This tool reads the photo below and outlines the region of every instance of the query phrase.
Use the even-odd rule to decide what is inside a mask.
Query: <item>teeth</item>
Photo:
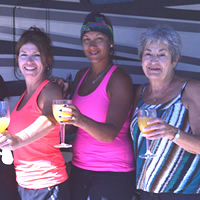
[[[26,70],[35,70],[37,68],[33,67],[25,67]]]
[[[90,52],[91,55],[95,55],[99,52]]]

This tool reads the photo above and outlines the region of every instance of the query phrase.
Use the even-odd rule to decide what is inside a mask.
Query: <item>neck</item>
[[[149,87],[149,94],[153,100],[153,102],[157,102],[158,100],[164,98],[162,97],[167,95],[165,95],[170,89],[170,85],[173,84],[174,80],[175,80],[175,76],[170,77],[172,78],[162,81],[151,81]]]
[[[27,89],[27,94],[32,94],[39,86],[45,79],[42,79],[39,81],[25,80]]]
[[[95,71],[93,68],[93,65],[91,70],[89,74],[89,75],[86,80],[88,85],[89,83],[94,84],[103,77],[105,76],[105,75],[109,70],[111,68],[113,64],[111,63],[109,63],[103,70],[103,72],[101,68],[100,67],[101,71],[99,73],[95,73],[94,70]],[[88,81],[89,77],[90,77],[92,81]],[[91,78],[91,77],[95,77],[96,78]],[[96,74],[94,76],[94,73]]]
[[[174,81],[175,77],[175,75],[171,76],[170,78],[163,80],[154,81],[150,81],[150,85],[152,93],[157,93],[161,91],[163,92],[164,89],[169,88],[170,84]]]

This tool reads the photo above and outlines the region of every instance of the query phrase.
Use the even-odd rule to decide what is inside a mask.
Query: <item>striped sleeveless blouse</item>
[[[180,93],[172,100],[168,102],[163,104],[153,105],[147,104],[143,102],[142,98],[145,88],[144,87],[141,93],[139,101],[136,109],[133,115],[131,125],[131,133],[133,140],[136,163],[136,188],[147,192],[160,193],[168,193],[193,194],[200,193],[200,155],[190,153],[185,150],[166,138],[163,138],[155,140],[151,140],[150,147],[152,152],[158,155],[152,159],[144,159],[137,157],[141,154],[144,154],[146,151],[146,139],[142,135],[138,127],[137,119],[136,115],[137,109],[142,108],[156,108],[158,118],[163,118],[165,122],[175,127],[179,128],[188,134],[192,134],[191,128],[189,122],[188,110],[184,106],[181,101],[182,95],[187,82],[185,82]]]

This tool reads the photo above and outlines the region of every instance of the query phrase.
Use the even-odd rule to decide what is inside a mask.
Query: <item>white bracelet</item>
[[[178,129],[177,132],[176,131],[174,138],[170,141],[174,142],[180,138],[180,129]]]

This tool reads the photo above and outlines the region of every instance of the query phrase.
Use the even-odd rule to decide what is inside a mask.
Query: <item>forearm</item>
[[[118,129],[113,125],[109,123],[103,123],[97,122],[85,116],[84,116],[79,124],[79,128],[83,129],[85,131],[93,137],[98,140],[104,142],[111,142],[115,139],[117,135],[120,130]]]
[[[200,136],[196,135],[190,135],[182,131],[180,131],[180,137],[179,139],[175,141],[175,143],[187,151],[193,154],[200,154]]]
[[[16,133],[14,137],[15,137],[17,142],[14,144],[13,145],[13,149],[15,149],[24,146],[33,142],[43,137],[47,134],[55,127],[55,123],[51,122],[46,116],[42,115],[43,116],[38,117],[34,123],[33,123],[25,129],[17,133]]]

